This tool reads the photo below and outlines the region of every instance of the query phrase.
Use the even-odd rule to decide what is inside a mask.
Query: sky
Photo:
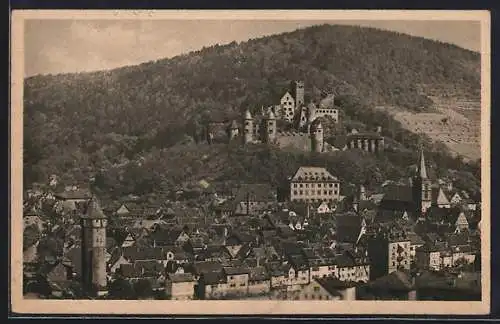
[[[343,21],[326,20],[322,21],[262,20],[143,20],[86,20],[62,19],[54,20],[44,19],[36,20],[25,20],[24,38],[25,58],[24,73],[26,77],[41,74],[52,74],[104,70],[129,65],[134,65],[158,59],[167,58],[216,44],[223,44],[235,41],[239,42],[254,38],[291,31],[301,28],[324,23],[333,24],[356,25],[379,28],[454,44],[467,49],[479,52],[481,42],[479,21],[440,21],[434,20],[406,21],[386,20]]]

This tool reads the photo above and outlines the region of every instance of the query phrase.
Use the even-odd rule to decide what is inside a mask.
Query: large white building
[[[290,181],[290,201],[312,202],[331,201],[339,200],[340,196],[340,181],[323,167],[314,167],[304,166],[299,168]]]

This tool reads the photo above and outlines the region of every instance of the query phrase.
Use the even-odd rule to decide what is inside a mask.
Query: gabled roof
[[[389,201],[398,201],[410,203],[413,202],[413,197],[412,188],[408,186],[391,184],[384,187],[384,196],[382,199],[382,203]]]
[[[201,281],[207,285],[210,285],[222,283],[226,283],[226,278],[222,273],[221,271],[212,271],[208,272],[204,272],[201,276],[200,281]]]
[[[422,244],[422,246],[425,242],[419,235],[414,232],[410,231],[406,233],[406,234],[412,245],[418,245]]]
[[[392,272],[392,273],[377,279],[368,285],[373,289],[377,290],[392,291],[411,291],[415,289],[415,285],[412,282],[412,280],[407,272],[397,271]]]
[[[327,277],[323,278],[315,278],[314,280],[318,282],[323,288],[331,294],[335,296],[340,296],[339,290],[343,290],[352,287],[354,287],[355,283],[347,281],[342,281],[337,278],[330,276]]]
[[[175,283],[186,282],[193,282],[194,280],[194,278],[192,274],[190,273],[183,273],[181,274],[168,274],[168,279],[173,282]]]
[[[195,275],[196,274],[206,273],[213,272],[219,272],[223,270],[223,266],[220,262],[212,261],[202,261],[200,262],[195,262],[193,266]]]
[[[249,274],[250,272],[250,270],[248,268],[242,267],[224,267],[223,270],[226,275],[232,275]]]
[[[432,201],[437,203],[438,205],[443,204],[448,204],[450,203],[449,199],[444,191],[441,187],[436,188],[434,187],[431,192],[432,197]]]
[[[292,181],[330,181],[339,182],[338,178],[334,176],[324,168],[322,167],[302,166],[297,170],[295,174],[292,178]]]

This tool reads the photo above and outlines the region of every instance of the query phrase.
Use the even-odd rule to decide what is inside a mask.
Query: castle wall
[[[309,135],[304,133],[278,133],[276,139],[278,144],[280,148],[291,148],[303,151],[312,151],[311,143],[311,139]]]

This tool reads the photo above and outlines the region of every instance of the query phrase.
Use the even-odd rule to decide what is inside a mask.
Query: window
[[[302,189],[301,191],[300,189],[299,194],[302,195],[303,193]]]
[[[230,283],[230,287],[234,287],[232,288],[236,287],[236,284],[232,283],[231,285]]]
[[[319,195],[321,195],[321,190],[318,190],[317,193]]]
[[[319,183],[316,185],[320,188],[322,185],[323,184]]]
[[[321,300],[322,300],[322,296],[320,294],[318,299]]]
[[[295,195],[297,195],[297,190],[294,190],[293,193]]]
[[[234,277],[232,276],[228,277],[231,279],[234,279]]]
[[[333,186],[333,184],[331,183],[329,183],[329,187],[332,188]]]
[[[327,190],[324,190],[323,193],[325,195],[327,195]]]
[[[302,188],[303,186],[302,182],[300,185],[299,183],[299,187]]]
[[[244,283],[240,283],[241,288],[242,287],[247,285]]]
[[[319,286],[315,286],[314,289],[315,292],[319,292],[320,291],[320,287]]]
[[[304,299],[307,299],[308,298],[308,294],[304,294]]]
[[[305,186],[305,188],[309,188],[309,184],[306,183]]]
[[[329,192],[329,195],[332,195],[332,190],[329,190],[328,194]]]
[[[293,188],[297,188],[297,184],[295,182],[293,185]]]

